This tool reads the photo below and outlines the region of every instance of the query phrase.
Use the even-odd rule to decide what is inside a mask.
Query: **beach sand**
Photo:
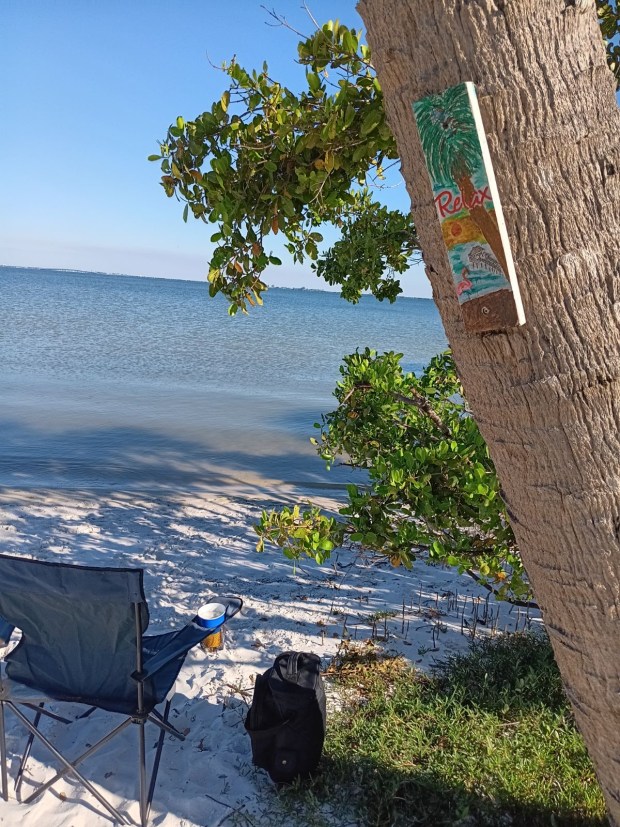
[[[215,495],[211,493],[174,496],[0,489],[0,552],[41,559],[104,566],[140,566],[145,568],[145,586],[151,617],[149,633],[165,632],[186,623],[211,594],[237,594],[244,599],[244,610],[228,624],[223,650],[208,653],[197,647],[189,653],[178,679],[170,720],[188,736],[184,744],[167,737],[149,822],[162,827],[218,827],[226,825],[305,824],[304,816],[288,814],[267,774],[252,766],[250,742],[243,725],[256,673],[268,668],[277,654],[291,649],[319,653],[326,667],[346,638],[361,642],[374,637],[384,650],[400,653],[420,669],[427,669],[435,660],[468,647],[474,623],[478,635],[522,627],[538,620],[506,604],[486,600],[488,593],[468,577],[418,561],[411,572],[352,550],[339,550],[323,568],[308,560],[295,569],[276,551],[256,554],[253,522],[275,502],[257,498]],[[67,779],[30,805],[0,801],[0,824],[33,827],[99,827],[112,822],[86,790]],[[136,733],[129,728],[84,764],[84,772],[118,808],[137,822],[136,779]],[[120,721],[120,717],[98,711],[88,719],[68,726],[46,720],[42,730],[52,734],[67,757],[78,754]],[[22,789],[25,798],[35,780],[51,776],[53,761],[43,749],[35,746]],[[11,776],[16,772],[24,730],[7,711],[7,739]],[[325,824],[356,824],[343,801],[331,812],[324,812]],[[148,757],[152,757],[157,730],[147,728]],[[340,702],[328,684],[329,705],[332,709]],[[373,626],[372,614],[394,613]],[[323,507],[337,509],[336,501],[318,500]],[[486,611],[492,613],[485,624],[474,621]],[[76,715],[84,709],[76,705],[70,709]]]

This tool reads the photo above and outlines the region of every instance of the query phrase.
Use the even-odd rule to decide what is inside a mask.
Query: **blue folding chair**
[[[177,631],[155,636],[144,636],[149,620],[141,569],[86,567],[0,555],[0,646],[9,639],[14,628],[21,629],[21,640],[0,665],[0,748],[1,796],[8,801],[7,751],[5,733],[5,708],[11,711],[30,733],[14,780],[17,795],[35,737],[45,746],[63,767],[40,786],[22,803],[30,803],[67,774],[76,777],[118,823],[133,823],[110,803],[76,767],[132,723],[138,725],[138,757],[140,825],[146,827],[166,733],[184,741],[184,735],[169,722],[170,694],[188,651],[210,634],[214,634],[243,606],[240,597],[212,598],[226,607],[222,624],[207,630],[192,621]],[[69,761],[38,729],[42,714],[68,724],[69,720],[46,708],[50,702],[68,702],[88,705],[82,719],[98,708],[127,716],[120,724],[81,755]],[[147,784],[145,725],[148,720],[160,729],[150,779]],[[35,710],[32,721],[23,709]],[[163,713],[155,708],[165,701]]]

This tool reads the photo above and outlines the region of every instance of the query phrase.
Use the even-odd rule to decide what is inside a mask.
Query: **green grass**
[[[469,655],[450,658],[428,678],[416,672],[399,659],[379,659],[374,651],[349,648],[331,671],[331,678],[347,701],[344,711],[330,717],[322,770],[314,781],[282,794],[289,804],[303,797],[306,817],[330,804],[342,802],[342,810],[354,810],[356,823],[376,827],[423,825],[441,827],[449,825],[503,827],[557,827],[606,825],[604,802],[581,737],[575,729],[548,641],[542,636],[514,635],[478,643]]]

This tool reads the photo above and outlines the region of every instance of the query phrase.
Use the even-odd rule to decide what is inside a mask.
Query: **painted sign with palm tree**
[[[414,112],[455,284],[457,294],[467,329],[474,332],[504,329],[524,323],[524,315],[506,230],[474,85],[470,83],[462,83],[439,94],[429,96],[413,104]]]

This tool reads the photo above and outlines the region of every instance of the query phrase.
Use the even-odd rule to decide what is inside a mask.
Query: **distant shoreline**
[[[101,271],[95,271],[70,268],[58,268],[0,264],[0,270],[23,270],[69,274],[84,275],[106,276],[128,278],[147,279],[161,281],[170,281],[208,285],[207,279],[189,279],[170,276],[163,276],[141,275]],[[338,295],[338,291],[322,289],[318,287],[314,288],[303,287],[292,287],[272,285],[268,285],[268,290],[285,290]],[[400,295],[397,300],[412,300],[428,302],[433,302],[432,298],[427,297]]]

